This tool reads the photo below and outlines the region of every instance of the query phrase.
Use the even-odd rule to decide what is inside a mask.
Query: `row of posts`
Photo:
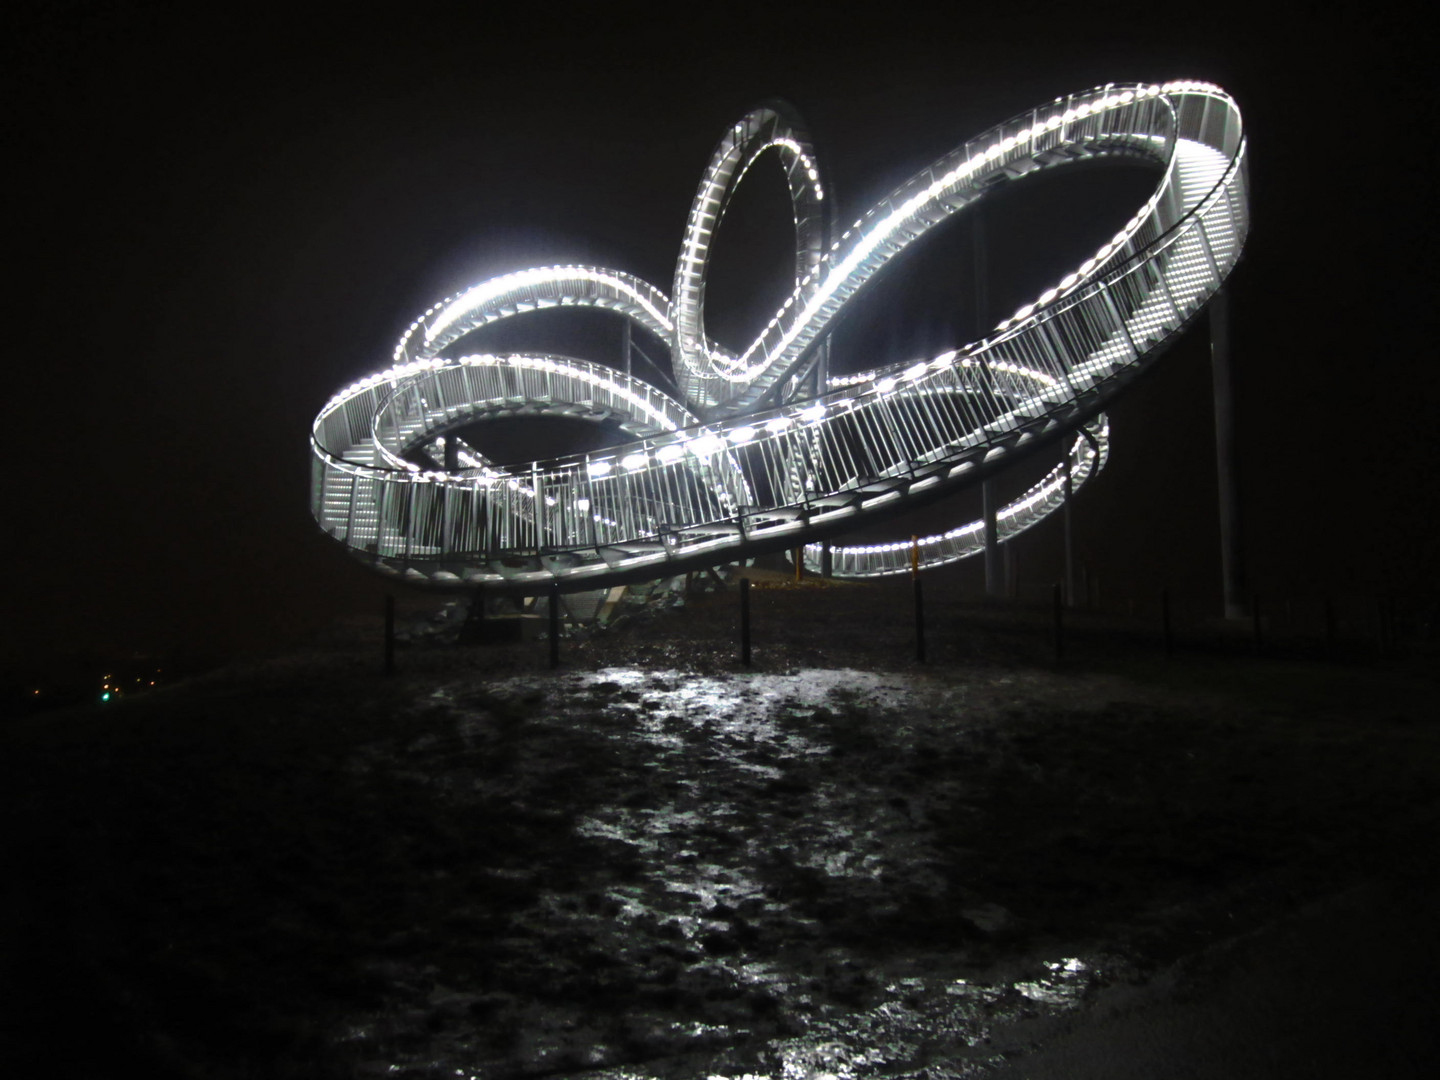
[[[927,663],[923,578],[921,574],[918,538],[912,536],[911,551],[915,662]],[[739,609],[740,663],[748,667],[752,664],[751,581],[747,576],[739,580]],[[1390,655],[1399,639],[1399,621],[1393,600],[1381,599],[1376,608],[1379,646],[1382,655]],[[1057,662],[1065,658],[1065,589],[1057,581],[1051,588],[1051,636],[1054,658]],[[561,604],[559,583],[552,583],[548,591],[548,659],[551,669],[560,665]],[[1175,651],[1174,607],[1169,589],[1161,591],[1159,599],[1160,633],[1165,656],[1173,656]],[[1260,596],[1254,593],[1249,599],[1249,627],[1253,652],[1258,656],[1266,650],[1264,610]],[[384,671],[387,676],[395,674],[395,598],[388,595],[385,599]],[[1323,601],[1324,642],[1326,655],[1333,657],[1338,653],[1339,640],[1335,604],[1329,597]],[[796,582],[802,577],[797,549]]]
[[[911,535],[911,574],[913,590],[915,661],[924,664],[927,659],[926,649],[923,580],[920,571],[919,537]],[[742,577],[739,583],[740,611],[740,661],[746,667],[752,664],[751,629],[750,578]],[[560,662],[560,591],[558,582],[552,582],[548,594],[548,624],[549,667],[556,668]],[[1053,587],[1053,635],[1055,659],[1059,661],[1063,656],[1062,586],[1057,582]],[[387,676],[394,674],[394,598],[387,595],[385,617],[385,672]],[[794,550],[795,582],[800,583],[803,573],[803,548]],[[1167,656],[1171,650],[1167,593],[1165,604],[1165,637]],[[1257,650],[1258,648],[1259,619],[1256,615]]]
[[[918,547],[912,546],[912,572],[915,661],[923,664],[927,661],[923,585],[918,565]],[[1051,638],[1054,659],[1058,662],[1064,659],[1066,628],[1064,613],[1066,605],[1065,589],[1059,581],[1050,588]],[[1391,655],[1399,639],[1397,628],[1398,622],[1393,601],[1381,600],[1378,605],[1377,640],[1382,655]],[[751,665],[750,580],[742,578],[740,582],[740,658],[743,665]],[[1258,656],[1266,651],[1265,624],[1261,597],[1254,593],[1249,599],[1250,616],[1248,620],[1253,653]],[[1160,597],[1160,631],[1165,655],[1170,658],[1175,652],[1175,637],[1171,598],[1169,590],[1162,590]],[[1339,653],[1339,642],[1334,602],[1327,597],[1324,602],[1324,653],[1333,658]]]

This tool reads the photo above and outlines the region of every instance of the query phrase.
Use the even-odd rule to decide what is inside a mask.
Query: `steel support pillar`
[[[982,482],[982,497],[984,528],[984,548],[985,592],[987,596],[998,597],[1004,595],[1004,586],[996,513],[996,500],[992,481],[988,479]]]
[[[969,211],[973,218],[972,233],[972,243],[974,286],[974,312],[976,327],[973,339],[978,341],[984,338],[990,329],[988,318],[988,251],[986,239],[984,204],[972,206]]]
[[[1225,617],[1231,619],[1245,618],[1246,611],[1237,450],[1235,441],[1234,398],[1230,349],[1230,319],[1228,289],[1222,287],[1211,300],[1208,309],[1211,343],[1212,374],[1215,420],[1223,603]]]
[[[1064,591],[1067,605],[1073,608],[1078,606],[1075,576],[1075,568],[1073,538],[1073,488],[1071,455],[1067,449],[1064,464],[1063,537],[1064,543]]]
[[[622,346],[623,370],[628,377],[632,374],[632,329],[630,317],[626,316],[622,321]]]
[[[973,216],[972,235],[974,307],[976,323],[975,341],[983,338],[988,330],[988,260],[983,206],[975,205],[970,212]],[[1004,595],[1005,583],[999,547],[996,517],[996,500],[992,480],[982,481],[982,500],[985,582],[986,596],[997,597]]]

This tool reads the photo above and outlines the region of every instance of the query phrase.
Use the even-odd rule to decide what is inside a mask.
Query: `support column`
[[[1064,492],[1063,515],[1064,553],[1064,587],[1066,602],[1069,607],[1074,608],[1078,606],[1074,562],[1073,529],[1072,508],[1073,500],[1072,463],[1071,452],[1067,449],[1064,461]]]
[[[979,340],[987,334],[990,328],[988,321],[988,254],[983,203],[971,207],[970,212],[973,216],[972,241],[974,284],[974,312],[976,324],[974,339]]]
[[[840,231],[838,222],[839,204],[837,199],[833,173],[826,176],[827,197],[824,201],[822,240],[822,252],[829,254],[833,242],[838,238]],[[819,347],[819,354],[815,368],[815,388],[816,396],[825,394],[828,390],[828,382],[831,371],[831,334],[827,332]],[[828,560],[828,544],[825,556]],[[825,576],[830,576],[827,568]]]
[[[486,644],[490,637],[490,628],[487,624],[485,597],[482,587],[474,587],[468,601],[465,618],[458,635],[458,643],[462,645]]]
[[[623,370],[628,377],[632,374],[632,327],[630,317],[623,317],[622,344]]]
[[[1230,350],[1230,321],[1228,289],[1222,287],[1210,301],[1208,312],[1211,340],[1212,372],[1216,435],[1216,450],[1224,616],[1230,619],[1244,618],[1246,613],[1237,452],[1235,442],[1234,399]]]
[[[392,677],[395,673],[395,601],[393,595],[386,595],[385,600],[384,674]]]
[[[1003,595],[1004,587],[996,517],[996,502],[992,481],[988,479],[982,482],[982,509],[984,524],[984,548],[985,592],[987,596],[998,597]]]
[[[560,610],[561,605],[559,581],[551,581],[548,592],[549,654],[549,662],[552,669],[559,666]]]
[[[985,580],[986,596],[997,597],[1004,595],[1005,587],[999,549],[995,494],[992,479],[982,481],[982,498]],[[988,258],[982,205],[975,205],[971,211],[975,218],[972,231],[974,304],[976,327],[975,339],[980,340],[988,330]]]

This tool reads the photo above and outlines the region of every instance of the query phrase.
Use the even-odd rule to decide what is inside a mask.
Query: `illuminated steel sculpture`
[[[670,296],[621,271],[579,266],[532,268],[487,281],[434,305],[407,328],[387,369],[351,385],[326,403],[313,425],[312,511],[323,530],[377,568],[421,583],[535,594],[555,581],[567,591],[664,576],[773,550],[804,547],[807,562],[819,565],[822,539],[974,483],[1042,446],[1062,445],[1062,463],[996,516],[1001,540],[1024,530],[1064,503],[1066,479],[1078,486],[1104,466],[1109,431],[1101,408],[1180,333],[1221,286],[1239,257],[1248,227],[1245,136],[1236,103],[1217,86],[1180,82],[1106,86],[1035,108],[973,139],[915,175],[837,236],[825,236],[825,193],[813,150],[795,114],[783,104],[759,108],[734,125],[717,147],[692,205]],[[1151,161],[1162,173],[1157,189],[1120,231],[1088,260],[970,346],[818,383],[817,350],[841,307],[894,256],[1002,181],[1096,156]],[[737,356],[704,334],[704,295],[709,246],[732,192],[760,153],[778,150],[788,178],[796,227],[795,287],[757,339]],[[520,313],[564,305],[614,311],[666,341],[683,402],[615,368],[556,356],[468,354],[460,345],[471,330]],[[463,442],[458,429],[489,417],[555,415],[617,421],[633,441],[607,451],[500,467]],[[835,574],[867,576],[908,571],[910,542],[832,548]],[[939,565],[983,550],[981,521],[919,541],[922,565]]]

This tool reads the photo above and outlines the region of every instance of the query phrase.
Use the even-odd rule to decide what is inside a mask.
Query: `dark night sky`
[[[762,98],[784,95],[805,114],[849,220],[904,177],[991,124],[1052,97],[1114,80],[1198,77],[1220,82],[1240,101],[1251,137],[1254,231],[1233,289],[1247,540],[1253,581],[1272,595],[1437,585],[1435,375],[1429,311],[1434,245],[1429,103],[1419,34],[1346,4],[1256,26],[1254,4],[1164,19],[1138,17],[1141,6],[1007,4],[995,16],[948,28],[935,10],[875,5],[864,20],[787,6],[688,6],[689,22],[626,13],[619,6],[466,6],[447,18],[398,4],[386,20],[307,16],[298,5],[178,18],[132,5],[42,5],[5,15],[11,338],[5,361],[12,433],[4,502],[4,655],[11,659],[77,649],[251,648],[376,605],[385,585],[322,538],[307,515],[308,422],[335,389],[383,365],[398,331],[434,299],[498,271],[577,260],[634,271],[667,291],[685,214],[702,166],[725,126]],[[1213,591],[1218,564],[1207,349],[1202,325],[1116,408],[1113,464],[1080,504],[1081,552],[1113,588],[1145,591],[1167,581]],[[1042,285],[1103,215],[1133,208],[1096,171],[1012,197],[993,257],[1016,289]],[[950,299],[919,269],[856,319],[855,346],[910,348],[963,327],[969,288],[959,279]],[[773,281],[775,205],[760,180],[734,225],[729,293],[740,296],[748,262]],[[1059,540],[1036,533],[1021,554],[1041,575]],[[962,265],[955,237],[916,257],[930,268]]]

